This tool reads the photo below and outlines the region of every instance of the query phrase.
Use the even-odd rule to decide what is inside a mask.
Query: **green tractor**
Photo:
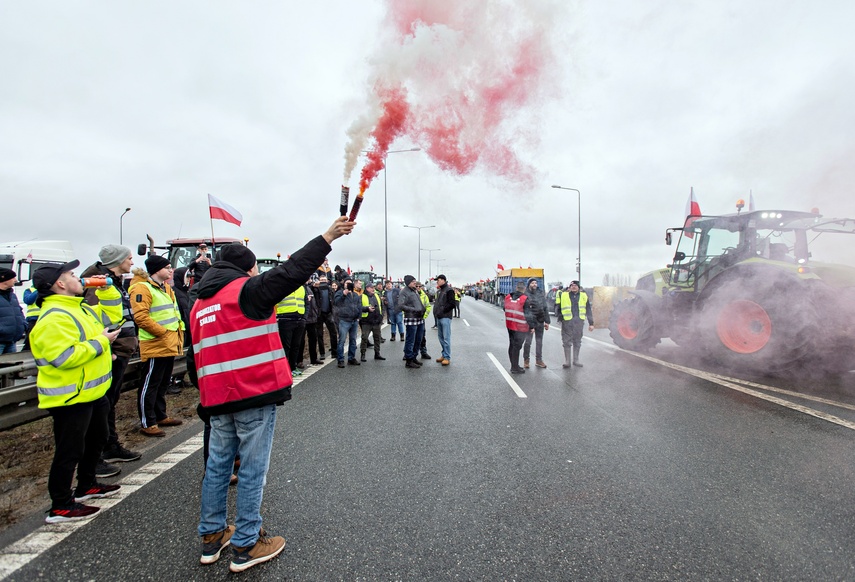
[[[852,261],[855,219],[824,218],[816,212],[778,211],[755,211],[718,216],[689,217],[684,227],[666,230],[666,244],[671,245],[672,232],[682,233],[671,265],[640,277],[630,297],[615,306],[609,322],[610,336],[620,348],[644,352],[659,344],[662,338],[669,338],[682,347],[696,351],[721,366],[743,372],[779,375],[804,367],[823,373],[841,373],[855,368],[855,267],[842,263]]]

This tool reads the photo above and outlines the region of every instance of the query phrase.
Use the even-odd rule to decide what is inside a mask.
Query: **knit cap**
[[[125,246],[113,244],[108,244],[101,248],[99,252],[99,258],[104,267],[111,268],[116,266],[132,255],[131,250]]]

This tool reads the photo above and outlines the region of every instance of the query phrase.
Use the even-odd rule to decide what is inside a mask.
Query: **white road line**
[[[487,352],[487,356],[489,357],[500,372],[508,384],[512,388],[519,398],[527,398],[527,396],[516,383],[492,353]]]
[[[118,482],[121,488],[116,496],[85,502],[102,509],[90,520],[53,524],[45,524],[29,535],[6,547],[0,554],[0,582],[4,579],[76,531],[81,527],[90,523],[102,515],[110,508],[120,503],[130,495],[164,473],[189,456],[200,450],[204,444],[202,434],[190,438],[152,461],[144,465]],[[314,365],[304,371],[302,376],[292,378],[295,387],[335,359],[330,357],[320,365]]]
[[[5,548],[0,556],[0,580],[4,579],[73,533],[79,528],[92,522],[133,493],[203,447],[203,436],[200,434],[185,441],[175,448],[140,468],[120,481],[121,488],[116,496],[97,500],[87,501],[87,505],[99,506],[102,510],[89,520],[56,524],[46,524],[27,536]]]
[[[463,322],[466,326],[470,326],[469,322],[464,318],[463,317]]]
[[[624,353],[694,376],[733,390],[815,417],[855,431],[855,423],[841,418],[831,414],[804,406],[739,385],[733,382],[744,382],[736,379],[725,380],[722,376],[674,364],[636,352],[625,350],[621,350]],[[587,341],[593,342],[614,351],[620,350],[617,346],[586,336]],[[782,392],[801,397],[799,394],[745,382],[765,389],[771,389],[777,392]],[[833,401],[825,401],[831,404]]]

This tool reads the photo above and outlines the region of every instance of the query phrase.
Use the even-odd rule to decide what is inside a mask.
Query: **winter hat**
[[[409,286],[411,282],[415,280],[415,279],[416,278],[411,275],[406,275],[404,278],[404,282],[406,286]]]
[[[154,274],[170,264],[169,260],[164,257],[157,255],[150,255],[145,261],[145,265],[147,273],[150,275]]]
[[[244,271],[250,271],[256,264],[256,255],[247,247],[238,243],[233,243],[222,246],[219,251],[217,256],[217,260],[227,262],[232,264]]]
[[[102,264],[106,268],[111,268],[118,265],[130,256],[132,256],[131,250],[127,247],[121,245],[109,244],[101,248],[99,252],[99,258]]]
[[[438,279],[442,279],[442,280],[447,282],[447,277],[443,274],[441,274],[439,275],[436,276],[437,281]]]
[[[12,279],[16,277],[17,275],[15,271],[11,269],[6,268],[2,268],[0,271],[0,282],[4,282]]]
[[[186,267],[181,267],[174,270],[173,275],[173,287],[174,287],[180,290],[187,290],[188,288],[185,282],[185,278],[188,268]]]
[[[526,284],[527,287],[530,286],[533,281],[535,281],[536,283],[537,279],[535,278],[529,278]]]
[[[580,282],[577,280],[572,280],[569,285],[573,285],[580,286]]]

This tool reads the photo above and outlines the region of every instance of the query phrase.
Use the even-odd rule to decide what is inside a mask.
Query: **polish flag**
[[[501,271],[505,269],[505,268],[501,263],[497,263],[497,268],[496,266],[497,271]]]
[[[208,194],[208,198],[210,214],[211,219],[218,219],[226,221],[236,225],[240,226],[242,221],[242,215],[238,210],[226,203]]]
[[[684,234],[689,238],[693,238],[694,234],[689,229],[696,218],[702,216],[699,204],[694,196],[693,187],[690,190],[690,195],[686,205],[686,219],[684,225]]]

